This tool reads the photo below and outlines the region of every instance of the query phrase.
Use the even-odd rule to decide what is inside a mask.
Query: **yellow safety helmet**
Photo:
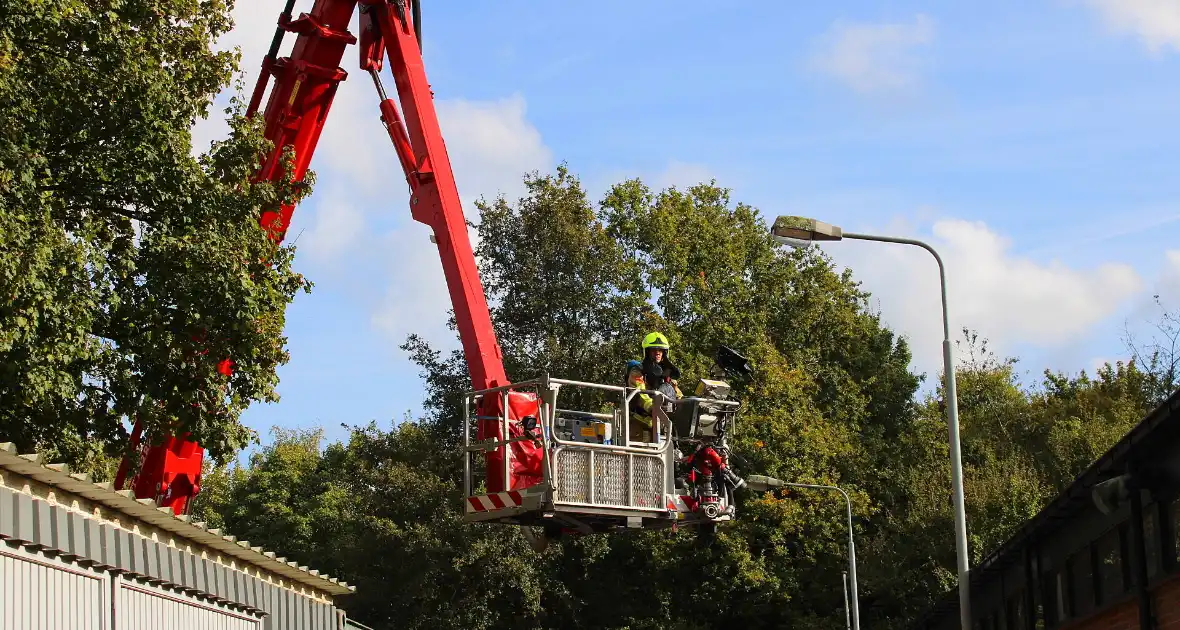
[[[661,349],[667,351],[670,349],[670,344],[666,336],[658,332],[652,332],[645,336],[642,342],[642,348],[645,354],[649,348],[654,348]]]

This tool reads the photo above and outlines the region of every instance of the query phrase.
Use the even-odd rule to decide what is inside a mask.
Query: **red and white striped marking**
[[[689,503],[692,499],[688,496],[680,495],[666,495],[667,505],[668,510],[676,512],[692,512],[693,510]]]
[[[468,511],[483,512],[502,509],[510,507],[516,507],[522,505],[523,498],[521,492],[517,491],[510,491],[491,494],[472,496],[468,497]]]

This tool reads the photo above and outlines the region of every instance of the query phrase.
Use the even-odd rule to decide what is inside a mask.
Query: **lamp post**
[[[811,242],[850,239],[902,244],[920,247],[932,254],[938,265],[940,278],[944,340],[943,345],[944,379],[948,419],[955,525],[961,630],[971,630],[969,567],[957,399],[957,390],[950,335],[945,268],[942,259],[934,248],[920,240],[843,232],[841,228],[809,218],[794,216],[780,216],[776,220],[771,233],[785,244],[796,247],[804,246]]]
[[[752,475],[747,478],[747,485],[751,490],[763,491],[779,487],[792,487],[809,489],[837,491],[843,497],[847,510],[848,542],[848,554],[849,570],[847,574],[850,585],[852,604],[848,606],[846,590],[846,612],[850,607],[851,613],[851,630],[860,630],[855,548],[851,504],[849,496],[844,490],[836,486],[798,483],[787,482],[776,478],[759,475]]]
[[[851,630],[850,613],[849,609],[848,588],[848,573],[843,571],[842,578],[845,610],[846,614],[846,629]]]

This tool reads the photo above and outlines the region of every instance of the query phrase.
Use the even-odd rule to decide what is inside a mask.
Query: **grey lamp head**
[[[782,239],[788,244],[795,245],[791,241],[801,242],[826,241],[837,241],[842,239],[842,231],[840,227],[828,224],[811,218],[796,216],[778,216],[771,230],[773,235]]]

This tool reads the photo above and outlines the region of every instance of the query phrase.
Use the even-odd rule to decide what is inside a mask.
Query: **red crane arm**
[[[415,0],[315,0],[312,11],[291,19],[294,0],[288,0],[247,111],[247,116],[256,113],[272,76],[275,80],[263,114],[266,137],[274,143],[274,150],[264,159],[257,175],[259,180],[273,180],[285,176],[279,167],[282,153],[288,146],[294,149],[293,179],[302,179],[310,163],[339,84],[348,76],[339,66],[346,48],[358,40],[346,29],[359,4],[361,29],[360,66],[371,74],[379,95],[381,116],[409,184],[411,217],[433,229],[474,390],[508,384],[452,171],[423,64],[420,47],[419,2]],[[170,438],[163,444],[142,446],[143,466],[132,483],[136,498],[150,498],[180,514],[185,513],[189,500],[198,493],[203,449],[184,436]],[[259,222],[279,240],[285,236],[294,210],[293,204],[263,212]],[[387,55],[402,109],[385,94],[378,73]],[[298,35],[290,56],[276,57],[285,32]],[[125,459],[115,485],[122,489],[129,466]],[[132,435],[132,448],[139,447],[142,430],[137,422]],[[220,366],[225,373],[233,368],[228,358]]]

